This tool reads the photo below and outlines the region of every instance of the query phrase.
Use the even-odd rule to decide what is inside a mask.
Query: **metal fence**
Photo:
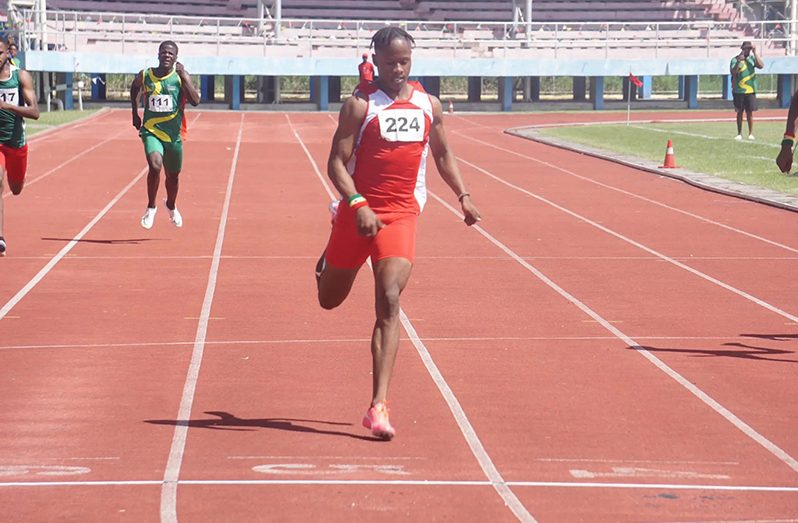
[[[354,54],[368,50],[372,33],[388,24],[401,25],[415,37],[417,50],[433,52],[442,56],[499,58],[506,57],[549,56],[555,58],[582,55],[610,58],[621,55],[628,57],[631,48],[643,58],[659,56],[693,58],[726,55],[744,39],[753,41],[763,55],[778,56],[794,55],[796,47],[789,20],[776,20],[749,22],[684,21],[672,22],[548,22],[544,23],[502,22],[462,22],[331,20],[282,19],[280,24],[268,19],[245,19],[112,13],[106,12],[24,11],[24,19],[17,27],[23,49],[86,52],[129,52],[165,39],[175,40],[183,46],[194,47],[203,55],[278,54],[283,51],[297,57],[313,57],[329,53]]]

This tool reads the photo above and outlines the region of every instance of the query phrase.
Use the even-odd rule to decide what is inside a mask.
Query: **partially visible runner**
[[[9,187],[13,195],[19,195],[23,189],[26,175],[28,152],[23,118],[38,119],[40,114],[31,76],[28,72],[13,65],[9,51],[9,38],[5,35],[0,37],[0,99],[0,256],[6,256],[7,247],[4,235],[4,205],[2,195],[3,189],[3,180],[7,175]]]
[[[781,148],[776,159],[776,164],[782,173],[787,173],[791,170],[794,156],[794,147],[796,139],[796,122],[798,119],[798,89],[792,96],[791,101],[786,120],[786,127],[781,144]]]
[[[141,219],[141,225],[146,229],[151,229],[157,211],[156,198],[160,182],[160,174],[162,166],[165,174],[165,186],[167,194],[165,203],[172,223],[177,227],[182,227],[183,221],[182,216],[175,206],[179,185],[179,175],[182,169],[183,151],[183,139],[186,132],[185,111],[186,98],[192,106],[198,106],[201,97],[193,84],[190,76],[181,63],[177,61],[178,47],[173,41],[165,41],[160,44],[158,54],[159,66],[141,71],[133,80],[130,90],[133,126],[137,129],[143,142],[149,169],[147,181],[148,197],[147,209]],[[138,112],[139,98],[143,93],[144,103],[144,115],[143,122]]]
[[[11,64],[17,67],[21,67],[20,60],[17,58],[18,48],[16,44],[13,40],[9,39],[9,43],[8,47],[9,57]]]
[[[368,53],[362,53],[362,62],[358,65],[359,79],[359,84],[368,84],[374,82],[374,68],[372,64],[368,60]]]
[[[400,295],[408,283],[414,258],[417,221],[426,201],[426,159],[430,151],[442,178],[457,196],[467,225],[472,225],[481,219],[461,177],[454,155],[446,140],[441,103],[437,98],[426,93],[420,84],[408,81],[414,38],[401,28],[386,26],[373,35],[374,60],[380,74],[374,83],[360,86],[342,107],[328,162],[328,176],[343,198],[335,213],[331,234],[325,251],[316,267],[319,303],[324,309],[334,309],[345,300],[363,263],[370,257],[373,265],[376,318],[371,341],[373,384],[371,403],[363,419],[363,425],[380,439],[392,439],[396,433],[388,417],[387,395],[400,339]]]

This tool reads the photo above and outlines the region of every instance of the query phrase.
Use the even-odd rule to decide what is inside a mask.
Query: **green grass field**
[[[95,113],[95,110],[86,110],[82,111],[63,111],[41,112],[39,120],[26,120],[26,135],[31,136],[46,129],[52,128],[56,126],[66,124],[89,116]]]
[[[755,141],[735,141],[736,127],[735,122],[655,123],[638,123],[614,125],[575,126],[540,130],[541,135],[554,137],[574,143],[661,163],[664,158],[667,140],[672,138],[677,162],[680,167],[696,172],[713,175],[755,186],[764,187],[790,194],[798,194],[798,174],[789,175],[781,174],[775,164],[784,130],[784,120],[774,121],[755,121]],[[793,172],[798,171],[798,158],[793,165]],[[747,137],[747,129],[745,121],[743,137]]]

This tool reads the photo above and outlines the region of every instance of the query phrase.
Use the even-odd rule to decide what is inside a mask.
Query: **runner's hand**
[[[138,130],[140,130],[142,123],[141,118],[138,113],[139,112],[137,112],[133,114],[132,119],[132,125]]]
[[[481,220],[481,216],[479,212],[475,206],[471,202],[470,197],[464,197],[461,206],[464,216],[464,222],[469,226],[473,225]]]
[[[182,76],[182,75],[185,71],[183,64],[180,62],[176,62],[175,66],[175,70],[177,73],[177,74]]]
[[[372,237],[376,235],[378,231],[384,227],[384,225],[369,206],[365,206],[357,209],[355,218],[359,234],[368,237]]]
[[[782,173],[789,173],[791,169],[793,160],[793,152],[792,147],[786,145],[782,145],[781,149],[776,159],[776,163]]]

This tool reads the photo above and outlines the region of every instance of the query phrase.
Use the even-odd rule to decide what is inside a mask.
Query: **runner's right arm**
[[[353,180],[347,169],[347,165],[354,152],[356,141],[360,131],[360,126],[365,118],[368,105],[366,100],[357,96],[351,96],[344,103],[339,114],[338,126],[333,139],[328,164],[328,176],[343,198],[342,205],[347,205],[349,198],[356,194],[357,190]],[[359,233],[368,237],[374,236],[384,226],[368,205],[355,210]]]
[[[135,77],[130,87],[130,95],[132,114],[132,124],[138,131],[142,124],[141,118],[138,113],[139,103],[139,99],[143,86],[142,81],[143,71],[140,71]]]

